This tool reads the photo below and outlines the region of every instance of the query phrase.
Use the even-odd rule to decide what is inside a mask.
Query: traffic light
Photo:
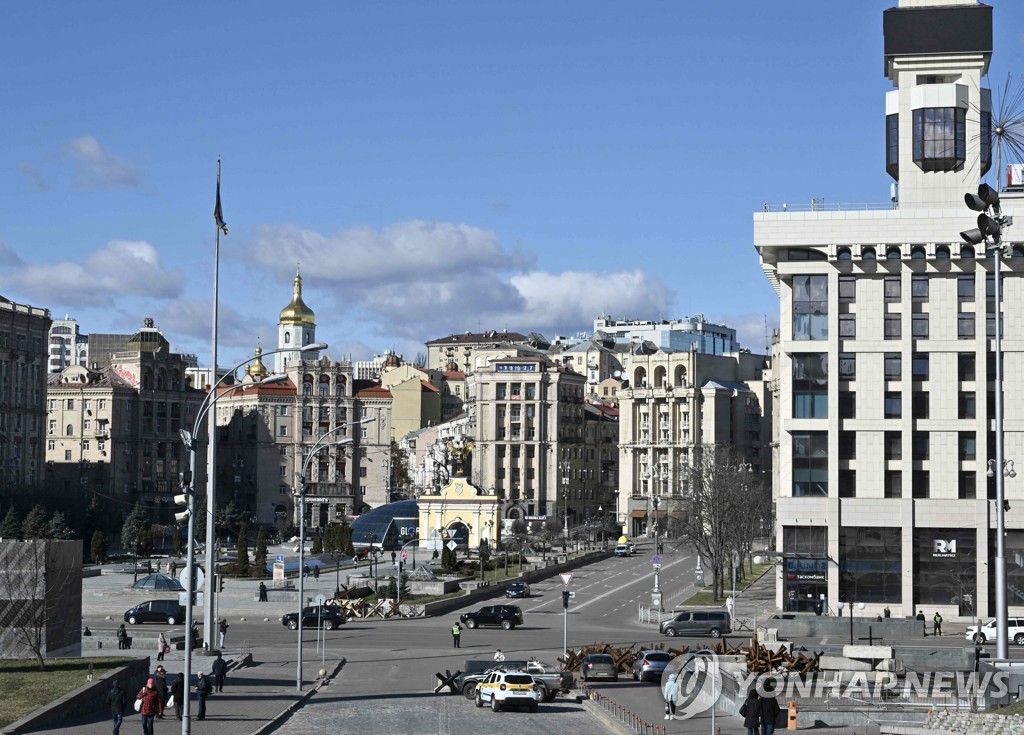
[[[563,590],[562,594],[563,608],[568,610],[569,605],[570,593],[568,590]]]
[[[1012,224],[1012,217],[1004,216],[1001,211],[999,194],[996,189],[986,184],[980,184],[977,194],[969,193],[965,194],[965,202],[969,208],[979,213],[977,219],[978,228],[960,232],[961,236],[966,242],[976,245],[981,244],[987,240],[991,240],[996,245],[1000,244],[1003,228]]]
[[[218,572],[216,575],[217,581],[217,592],[223,592],[224,588],[224,576]]]

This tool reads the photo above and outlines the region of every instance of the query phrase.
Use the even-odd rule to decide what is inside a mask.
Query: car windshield
[[[523,674],[515,675],[517,674],[510,674],[505,676],[505,682],[508,684],[516,684],[520,685],[524,684],[528,685],[533,684],[533,680],[532,676]]]
[[[669,654],[660,652],[653,652],[645,654],[645,658],[647,661],[662,662],[670,662],[672,657]]]
[[[605,663],[610,664],[614,663],[613,659],[610,655],[606,654],[596,654],[588,657],[588,660],[592,663]]]

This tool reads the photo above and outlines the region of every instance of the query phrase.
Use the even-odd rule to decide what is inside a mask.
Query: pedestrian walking
[[[395,565],[396,563],[397,556],[395,551],[391,551],[391,556],[392,564]]]
[[[452,626],[451,631],[453,639],[453,648],[460,648],[460,641],[462,630],[462,628],[458,621]]]
[[[183,718],[183,704],[185,695],[184,674],[178,674],[171,685],[170,690],[170,696],[168,702],[169,706],[172,702],[177,720],[181,721]]]
[[[319,565],[317,565],[313,567],[313,574],[314,580],[318,580],[320,575],[320,569]]]
[[[885,619],[889,619],[891,615],[891,611],[887,604],[883,611],[883,615]]]
[[[759,703],[760,707],[761,735],[773,735],[780,710],[777,699],[773,692],[775,686],[770,678],[764,682],[763,691]]]
[[[158,650],[157,661],[163,661],[166,652],[169,648],[168,640],[163,632],[159,633],[158,646]]]
[[[665,704],[665,720],[671,720],[675,719],[677,701],[680,693],[680,685],[678,681],[676,673],[671,673],[663,688],[663,696]]]
[[[916,616],[916,620],[922,623],[923,636],[927,638],[927,627],[926,620],[924,615],[923,610],[919,610]]]
[[[154,735],[154,720],[159,713],[160,705],[160,698],[158,693],[154,687],[154,678],[149,678],[146,684],[136,697],[141,703],[139,708],[139,712],[141,716],[143,735]]]
[[[197,621],[193,621],[191,632],[192,643],[194,647],[198,646],[199,640],[199,625]]]
[[[174,577],[177,571],[177,565],[175,561],[171,561],[169,569],[169,576]]]
[[[265,583],[261,581],[259,587],[259,602],[268,602],[267,589]]]
[[[222,657],[219,651],[213,663],[211,669],[211,674],[213,677],[213,689],[217,692],[223,692],[223,687],[225,678],[227,671],[227,663]]]
[[[941,636],[942,632],[941,627],[943,619],[939,612],[936,611],[933,618],[933,635],[937,636]]]
[[[163,666],[158,666],[155,671],[154,677],[154,688],[160,696],[157,718],[164,719],[164,712],[168,695],[168,684],[166,671]]]
[[[219,632],[219,648],[223,648],[225,644],[226,633],[229,626],[227,622],[226,618],[221,618],[218,628]]]
[[[112,683],[112,687],[107,696],[107,701],[109,705],[113,721],[113,735],[119,735],[119,730],[122,723],[124,714],[128,705],[127,694],[121,687],[120,681],[115,678]]]
[[[127,648],[127,631],[123,622],[116,631],[116,635],[118,643],[118,649],[122,650]]]
[[[497,662],[502,662],[506,659],[505,655],[499,647],[494,654],[493,660]]]
[[[209,679],[200,671],[197,676],[197,683],[195,686],[198,700],[197,717],[198,720],[204,720],[206,716],[206,706],[207,698],[211,690],[211,685]]]
[[[756,688],[751,687],[744,702],[739,709],[739,714],[744,720],[744,725],[746,728],[746,735],[760,735],[760,703]]]

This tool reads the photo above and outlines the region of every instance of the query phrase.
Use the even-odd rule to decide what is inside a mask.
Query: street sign
[[[458,544],[453,540],[452,540],[447,544],[447,548],[452,551],[454,551],[458,548]]]
[[[569,598],[572,599],[576,597],[576,592],[574,591],[570,591],[568,594]]]
[[[314,597],[314,603],[319,606],[325,605],[327,599],[325,595],[321,594]]]
[[[573,577],[573,573],[560,573],[559,576],[563,584],[563,586],[568,587]]]
[[[659,563],[655,563],[653,566],[654,570],[660,570],[662,567],[663,566]]]
[[[660,555],[655,555],[652,560],[655,565],[659,565],[661,563],[661,559]]]
[[[276,555],[275,561],[279,563],[283,563],[284,561],[284,555],[280,554]]]

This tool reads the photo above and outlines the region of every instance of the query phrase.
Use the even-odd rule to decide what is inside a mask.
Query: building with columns
[[[974,226],[976,214],[964,205],[964,194],[976,190],[993,163],[993,122],[989,90],[982,85],[992,54],[992,7],[970,0],[902,0],[884,13],[884,71],[894,88],[885,95],[885,139],[879,134],[879,151],[898,188],[891,201],[873,207],[772,208],[754,214],[754,242],[764,271],[780,300],[780,332],[777,346],[776,548],[782,560],[777,578],[777,604],[785,609],[809,610],[821,599],[834,611],[837,602],[864,604],[866,616],[890,608],[895,618],[921,610],[971,618],[993,615],[995,525],[995,431],[995,312],[1002,311],[1004,375],[1017,377],[1024,367],[1024,257],[995,258],[958,235]],[[1024,611],[1024,486],[1020,479],[1006,479],[1006,539],[1010,614]],[[1013,377],[1004,384],[1005,456],[1010,463],[1024,455],[1024,388]],[[1024,214],[1021,192],[1002,192],[1003,213]],[[1001,304],[995,301],[996,266],[1001,273]]]

